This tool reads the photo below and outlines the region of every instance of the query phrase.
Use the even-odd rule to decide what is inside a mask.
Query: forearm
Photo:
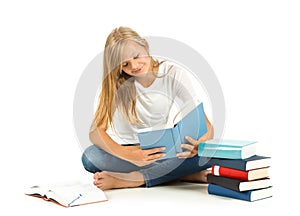
[[[214,129],[211,123],[209,121],[209,124],[207,124],[207,128],[208,130],[207,135],[207,139],[213,139],[214,135]]]
[[[96,128],[98,129],[96,129],[90,133],[90,138],[91,142],[99,147],[105,151],[117,157],[130,162],[138,166],[144,166],[149,164],[163,157],[165,154],[161,153],[159,153],[166,149],[164,147],[160,147],[146,150],[141,150],[139,146],[124,146],[120,145],[113,140],[111,138],[106,132],[105,129]]]
[[[97,128],[89,134],[90,141],[95,145],[99,147],[105,151],[117,157],[124,159],[124,154],[122,146],[117,143],[108,135],[104,129],[101,129]]]
[[[198,143],[208,141],[206,140],[213,139],[214,135],[214,129],[212,125],[206,116],[204,117],[206,117],[206,121],[207,131],[203,136],[198,139]]]

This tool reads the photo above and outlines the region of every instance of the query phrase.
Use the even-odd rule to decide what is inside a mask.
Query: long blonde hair
[[[103,74],[101,90],[99,101],[92,125],[91,130],[95,129],[101,125],[105,125],[105,127],[112,124],[113,115],[117,107],[118,108],[130,124],[141,124],[141,122],[138,118],[136,111],[136,89],[134,83],[134,78],[126,73],[122,72],[122,54],[125,46],[128,41],[133,41],[144,47],[149,55],[149,49],[147,41],[144,38],[140,37],[138,33],[127,27],[120,27],[113,30],[108,36],[106,41],[103,59]],[[151,63],[152,67],[159,67],[159,62],[154,60],[151,56]]]

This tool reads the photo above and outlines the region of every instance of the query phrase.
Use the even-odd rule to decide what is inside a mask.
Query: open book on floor
[[[189,136],[192,138],[197,140],[207,132],[206,119],[203,106],[203,103],[199,103],[196,107],[188,106],[185,110],[180,112],[180,116],[184,116],[177,122],[175,117],[174,125],[166,127],[162,129],[157,129],[150,128],[144,129],[139,131],[138,136],[141,148],[144,149],[148,149],[158,147],[166,147],[165,151],[166,155],[161,159],[176,157],[176,154],[182,152],[181,144],[185,143],[189,143],[185,138],[185,136]]]
[[[100,202],[108,200],[104,192],[92,184],[88,184],[79,182],[71,182],[73,183],[54,184],[49,186],[43,185],[37,185],[27,188],[25,192],[26,195],[42,198],[43,200],[50,201],[65,207],[70,207]]]

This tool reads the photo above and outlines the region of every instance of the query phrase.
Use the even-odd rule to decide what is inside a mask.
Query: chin
[[[139,77],[143,77],[147,76],[148,72],[141,72],[139,73],[135,73],[134,76]]]

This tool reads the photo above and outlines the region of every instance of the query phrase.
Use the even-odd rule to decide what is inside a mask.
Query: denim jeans
[[[209,159],[203,157],[195,156],[192,158],[181,159],[177,158],[172,158],[159,160],[146,166],[137,166],[129,162],[112,155],[106,152],[95,145],[93,145],[86,148],[82,156],[82,161],[84,168],[88,171],[93,173],[98,172],[105,171],[127,173],[135,171],[139,171],[144,177],[146,183],[146,187],[150,187],[172,181],[201,171],[211,167],[209,163]]]

